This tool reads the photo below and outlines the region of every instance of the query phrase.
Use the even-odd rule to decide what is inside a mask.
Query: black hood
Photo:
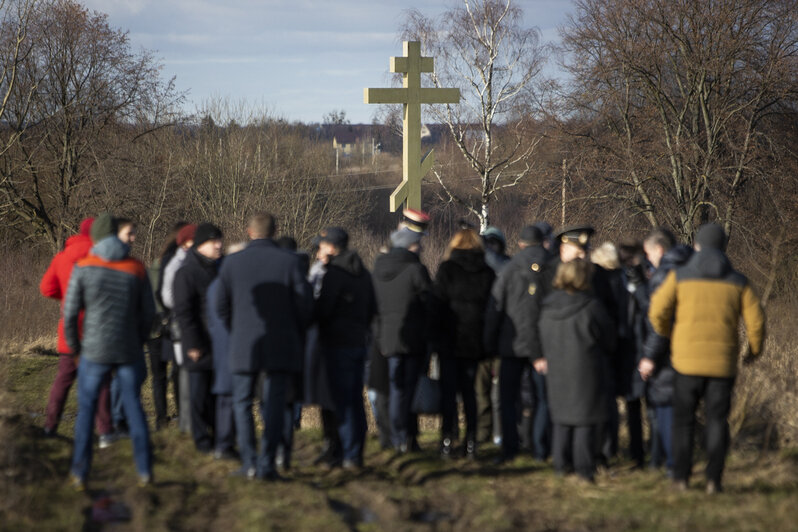
[[[330,265],[340,268],[353,276],[358,277],[362,275],[365,269],[362,260],[356,252],[352,250],[345,250],[330,259]]]
[[[571,293],[561,290],[555,290],[546,297],[543,303],[543,310],[549,318],[556,320],[562,320],[567,319],[576,314],[586,307],[594,298],[587,292],[579,292]]]
[[[471,250],[453,249],[448,260],[457,265],[467,272],[474,273],[488,269],[490,267],[486,264],[485,255],[482,250]]]
[[[667,251],[663,256],[661,260],[660,267],[669,270],[682,265],[686,263],[693,254],[692,248],[682,244],[680,244]]]
[[[696,273],[702,278],[717,279],[722,278],[729,274],[732,270],[731,264],[726,256],[721,250],[711,249],[705,249],[695,253],[687,263],[685,267]]]
[[[535,245],[533,246],[529,246],[521,250],[512,257],[511,262],[526,269],[531,265],[535,263],[542,265],[548,263],[551,257],[547,251],[540,245]]]
[[[373,276],[380,281],[390,281],[394,279],[404,271],[409,266],[420,262],[418,255],[403,248],[392,248],[387,254],[381,255],[376,259]]]

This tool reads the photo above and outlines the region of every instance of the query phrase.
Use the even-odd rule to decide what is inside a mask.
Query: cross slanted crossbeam
[[[395,213],[404,201],[408,208],[421,210],[421,180],[434,164],[434,155],[432,150],[421,160],[421,104],[435,104],[458,103],[460,99],[460,90],[455,88],[421,88],[421,72],[433,72],[434,62],[433,57],[422,57],[420,42],[405,41],[403,45],[404,57],[392,57],[390,61],[390,72],[403,73],[403,88],[364,88],[364,104],[403,104],[403,181],[390,196],[390,210]]]

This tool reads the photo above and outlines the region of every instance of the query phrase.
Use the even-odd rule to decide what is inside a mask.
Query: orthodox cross
[[[421,42],[405,41],[403,45],[404,57],[390,57],[390,72],[403,73],[403,88],[364,88],[364,103],[373,104],[384,104],[403,103],[403,181],[390,196],[390,212],[396,212],[404,201],[407,208],[421,210],[421,180],[434,164],[434,156],[432,150],[421,160],[421,104],[433,104],[458,103],[460,98],[460,90],[455,88],[421,88],[421,72],[433,72],[433,57],[421,57]]]

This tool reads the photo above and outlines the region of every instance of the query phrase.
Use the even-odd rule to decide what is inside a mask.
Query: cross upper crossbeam
[[[460,98],[460,90],[455,88],[421,88],[421,72],[433,72],[434,58],[421,56],[421,46],[419,42],[405,41],[403,45],[404,57],[391,57],[390,64],[390,72],[403,73],[403,88],[364,88],[364,103],[377,104],[403,104],[403,181],[392,194],[390,200],[390,210],[394,212],[400,208],[401,203],[405,202],[408,208],[421,209],[421,180],[431,167],[434,161],[434,155],[431,151],[421,160],[421,104],[437,104],[458,103]]]

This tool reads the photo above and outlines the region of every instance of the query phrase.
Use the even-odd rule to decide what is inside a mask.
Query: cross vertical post
[[[421,88],[421,72],[433,72],[433,58],[421,56],[421,43],[416,41],[404,41],[403,46],[404,56],[390,58],[390,72],[403,73],[403,88],[364,89],[364,103],[380,104],[403,103],[403,181],[390,196],[390,212],[396,212],[404,201],[407,208],[421,210],[421,180],[434,164],[434,155],[432,150],[421,160],[421,104],[459,103],[460,97],[459,88]]]

